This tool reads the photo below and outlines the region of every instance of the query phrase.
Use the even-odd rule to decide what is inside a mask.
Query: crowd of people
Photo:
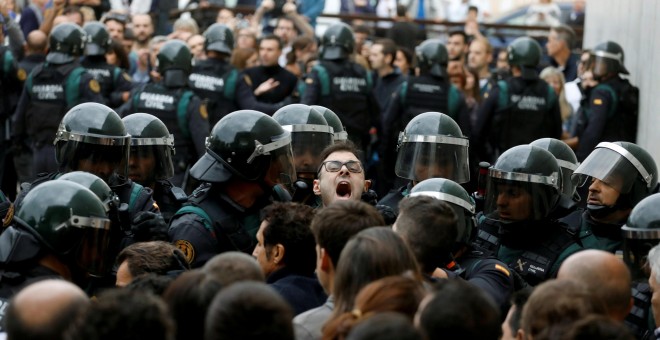
[[[475,24],[481,14],[466,1],[445,13],[452,17],[464,12],[466,26],[429,39],[419,26],[404,18],[388,26],[334,23],[318,38],[313,27],[323,2],[258,0],[254,14],[247,19],[210,1],[199,2],[202,15],[180,15],[167,35],[156,35],[165,25],[161,16],[148,14],[158,3],[113,4],[108,13],[97,2],[53,0],[49,6],[34,0],[17,21],[13,8],[1,1],[0,59],[3,132],[0,255],[0,329],[8,339],[381,339],[652,339],[660,337],[660,200],[657,163],[645,149],[635,143],[639,92],[627,79],[623,48],[610,40],[576,53],[578,39],[571,26],[553,21],[544,38],[520,36],[498,50]],[[392,4],[401,18],[431,15],[435,1]],[[555,17],[551,1],[541,1],[529,18]],[[349,11],[369,13],[372,1],[341,2]]]

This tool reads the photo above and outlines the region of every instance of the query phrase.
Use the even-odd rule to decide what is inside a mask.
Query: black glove
[[[168,225],[160,214],[146,211],[138,213],[131,223],[131,230],[134,236],[134,240],[139,242],[159,240],[166,241],[168,240]]]

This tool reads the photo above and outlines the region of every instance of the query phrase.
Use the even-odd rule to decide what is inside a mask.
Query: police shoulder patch
[[[207,107],[205,103],[201,103],[203,104],[200,104],[199,113],[200,111],[200,115],[204,120],[208,119],[208,114]]]
[[[95,79],[91,79],[89,83],[89,87],[91,91],[95,93],[99,93],[100,91],[100,86],[97,80]]]
[[[305,83],[310,84],[310,85],[314,83],[314,80],[311,78],[307,78],[305,81]]]
[[[132,79],[130,75],[129,75],[125,72],[123,72],[122,75],[125,80],[129,82],[132,82]]]
[[[24,68],[19,68],[17,72],[17,77],[19,81],[23,82],[27,78],[27,74]]]
[[[251,79],[248,75],[244,75],[244,79],[248,86],[252,87],[253,84]]]
[[[188,261],[191,265],[195,258],[195,252],[194,248],[190,242],[186,240],[177,240],[174,244],[175,247],[182,251]]]
[[[510,276],[510,273],[508,269],[507,269],[503,266],[499,264],[495,264],[495,269],[500,271],[504,273],[506,276]]]
[[[160,211],[160,209],[157,203],[154,201],[152,205],[155,210]]]
[[[593,104],[596,105],[602,105],[603,103],[602,99],[598,98],[596,98],[595,100],[594,98]]]

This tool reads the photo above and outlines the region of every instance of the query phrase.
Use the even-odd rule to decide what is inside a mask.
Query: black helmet
[[[429,178],[441,177],[450,179],[459,183],[465,183],[469,181],[468,140],[462,133],[458,125],[450,116],[438,112],[426,112],[415,117],[409,122],[404,131],[399,134],[398,152],[395,170],[397,176],[419,182]]]
[[[15,223],[35,236],[49,250],[69,265],[77,265],[92,275],[104,276],[111,267],[111,261],[106,254],[109,247],[111,224],[106,215],[105,207],[101,201],[93,192],[79,184],[69,181],[54,180],[44,183],[30,190],[22,202],[14,218]]]
[[[484,214],[497,213],[500,221],[509,222],[527,220],[542,220],[550,214],[557,204],[561,195],[561,170],[554,156],[549,152],[536,146],[526,145],[518,145],[504,152],[490,169],[487,188],[487,194]],[[506,204],[510,198],[523,203],[531,209],[525,211]]]
[[[74,171],[64,174],[56,179],[59,180],[65,180],[75,182],[92,191],[103,203],[107,214],[109,212],[114,208],[115,209],[119,207],[120,201],[119,197],[114,193],[107,183],[97,176],[88,172],[80,171]]]
[[[170,178],[174,175],[173,161],[174,149],[174,137],[169,132],[165,124],[159,119],[151,114],[141,113],[135,113],[127,116],[122,119],[128,133],[131,137],[131,147],[129,165],[129,177],[136,182],[148,186],[158,180],[162,180]],[[149,173],[150,178],[142,178],[142,174],[136,172],[133,162],[139,159],[153,159],[153,171]]]
[[[292,146],[296,171],[298,173],[312,173],[316,174],[321,163],[320,154],[325,148],[333,143],[333,130],[319,111],[305,104],[292,104],[283,107],[274,113],[272,117],[286,130],[291,132]]]
[[[630,208],[655,191],[658,181],[658,173],[656,163],[648,152],[634,143],[624,142],[601,142],[596,147],[574,172],[573,180],[580,186],[586,184],[591,177],[596,178],[618,191],[620,195],[616,203],[619,207]]]
[[[509,65],[520,67],[522,74],[522,78],[529,79],[539,78],[536,69],[541,59],[542,53],[542,49],[539,43],[535,40],[529,37],[519,37],[512,42],[507,48]]]
[[[87,43],[85,49],[85,56],[96,56],[105,55],[109,48],[112,42],[112,40],[104,24],[97,21],[89,22],[84,25],[82,29],[86,32],[87,38]]]
[[[660,243],[660,208],[660,194],[656,193],[641,200],[632,210],[625,225],[622,228],[624,238],[623,247],[623,256],[631,271],[634,279],[638,279],[646,277],[643,270],[649,250]]]
[[[46,61],[53,64],[64,64],[74,61],[79,56],[83,55],[85,44],[87,40],[85,31],[79,26],[73,23],[63,23],[54,27],[49,36],[49,52],[46,58]]]
[[[607,41],[597,45],[593,51],[594,62],[593,67],[593,72],[595,77],[598,78],[605,76],[610,73],[619,74],[617,73],[630,74],[624,65],[624,52],[620,45],[611,41]]]
[[[206,142],[206,152],[194,165],[190,171],[192,177],[201,181],[216,183],[224,182],[234,176],[250,181],[264,181],[268,185],[273,186],[278,183],[289,186],[295,181],[296,177],[291,146],[291,134],[282,128],[280,124],[271,117],[258,111],[248,110],[240,110],[229,114],[221,119],[213,128]]]
[[[351,27],[343,23],[337,23],[327,28],[322,38],[322,45],[320,51],[321,60],[332,60],[345,59],[353,53],[355,48],[355,38]]]
[[[456,241],[457,243],[465,245],[469,244],[473,228],[476,224],[475,217],[475,203],[472,198],[462,186],[455,182],[444,178],[430,178],[419,183],[413,187],[410,193],[410,197],[419,196],[430,196],[450,204],[457,218],[458,235]]]
[[[168,87],[181,87],[186,85],[188,81],[188,77],[192,70],[193,60],[193,56],[188,46],[183,42],[179,40],[170,40],[164,44],[160,49],[157,56],[157,71],[163,76],[163,84]]]
[[[552,138],[542,138],[530,143],[530,145],[539,147],[548,151],[554,156],[561,170],[562,176],[562,194],[569,199],[579,202],[580,198],[575,183],[571,180],[573,173],[579,165],[575,154],[571,148],[565,143],[559,140]]]
[[[224,24],[216,23],[207,28],[207,30],[203,33],[204,39],[205,37],[204,47],[206,51],[215,51],[228,54],[231,54],[234,46],[234,39],[232,30]]]
[[[344,127],[339,117],[331,110],[325,107],[317,105],[312,105],[311,107],[322,113],[323,116],[327,122],[329,126],[333,127],[333,134],[335,142],[348,140],[348,135],[344,128]]]
[[[54,142],[56,150],[56,159],[62,172],[68,172],[96,166],[99,173],[94,173],[105,181],[114,185],[116,179],[122,180],[126,178],[130,141],[130,137],[127,133],[123,123],[117,113],[109,107],[98,103],[88,102],[76,106],[67,112],[60,123]],[[99,169],[99,164],[107,166]]]
[[[418,65],[420,69],[431,74],[432,75],[440,77],[447,77],[448,53],[446,46],[438,39],[427,39],[414,49],[417,57]]]

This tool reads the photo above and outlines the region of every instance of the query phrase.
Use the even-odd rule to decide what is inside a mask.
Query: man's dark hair
[[[204,335],[204,323],[207,311],[214,297],[224,286],[212,276],[200,270],[194,270],[189,272],[184,273],[176,279],[164,293],[163,299],[169,307],[170,312],[176,324],[176,339],[182,340],[187,339],[203,339]]]
[[[262,270],[255,258],[242,252],[232,251],[230,252],[225,252],[215,256],[205,263],[201,270],[211,276],[225,287],[237,282],[246,281],[253,281],[264,282],[265,278]]]
[[[359,201],[337,201],[330,205],[319,210],[311,223],[311,228],[315,236],[316,242],[320,248],[325,249],[331,259],[333,266],[337,266],[342,251],[349,239],[361,231],[368,228],[376,226],[384,225],[383,218],[374,207],[366,203]]]
[[[396,58],[397,47],[394,41],[390,39],[385,38],[383,39],[379,39],[374,43],[382,46],[382,52],[384,56],[391,56],[391,60],[390,65],[393,66]]]
[[[228,287],[215,296],[207,312],[205,323],[205,339],[210,340],[220,339],[271,340],[293,340],[294,336],[292,323],[293,311],[289,305],[275,290],[264,283],[252,282],[241,282]]]
[[[348,140],[342,142],[338,142],[330,145],[323,149],[320,154],[320,158],[321,162],[325,161],[329,155],[335,152],[346,152],[353,153],[356,157],[356,158],[360,159],[361,153],[357,148],[354,143]],[[319,175],[321,167],[319,167]]]
[[[510,328],[512,334],[516,335],[521,326],[521,322],[522,312],[523,308],[529,297],[533,291],[533,287],[526,287],[514,293],[511,298],[511,308],[514,308],[510,318],[507,326]]]
[[[275,27],[276,28],[278,27],[280,22],[283,21],[288,21],[292,23],[293,27],[293,28],[297,33],[301,33],[295,23],[295,21],[288,17],[284,16],[281,16],[277,18],[277,19]]]
[[[177,248],[171,244],[163,241],[153,241],[149,242],[142,242],[133,244],[123,249],[119,254],[117,258],[117,264],[120,265],[126,260],[132,277],[134,278],[147,273],[154,273],[160,275],[164,275],[171,271],[179,271],[191,269],[183,253]]]
[[[153,294],[157,296],[162,296],[165,291],[168,287],[175,279],[173,276],[165,275],[159,275],[152,273],[148,273],[133,279],[129,284],[124,287],[125,289],[138,290],[144,292],[148,292]]]
[[[263,41],[270,40],[276,41],[280,50],[284,49],[283,48],[283,43],[280,37],[277,36],[273,34],[268,34],[263,36],[259,39],[258,47],[259,46],[260,46]]]
[[[459,35],[463,37],[463,41],[466,45],[468,42],[468,35],[462,30],[453,30],[449,32],[449,37],[453,37],[454,36]]]
[[[396,13],[397,17],[405,17],[407,14],[407,8],[406,6],[402,4],[398,4],[396,7]]]
[[[435,291],[423,310],[419,311],[420,329],[427,339],[438,339],[442,338],[453,339],[488,339],[497,340],[501,334],[501,323],[499,310],[491,299],[480,289],[462,280],[440,280]]]
[[[477,14],[479,11],[479,10],[477,6],[472,5],[468,7],[468,13],[472,11],[476,12]]]
[[[408,64],[412,67],[413,67],[414,57],[413,52],[409,49],[405,47],[400,46],[397,48],[397,52],[399,52],[400,51],[404,56]]]
[[[270,261],[270,249],[280,243],[285,250],[282,262],[287,269],[295,273],[307,276],[312,276],[316,267],[316,256],[314,236],[310,228],[310,225],[315,212],[312,207],[298,203],[289,202],[287,203],[276,202],[264,208],[261,213],[262,220],[268,222],[263,231],[263,240],[266,251],[266,256]]]
[[[409,340],[419,340],[423,339],[421,334],[413,325],[408,318],[401,314],[393,312],[386,312],[376,314],[357,324],[350,332],[346,338],[348,340],[392,339]]]
[[[360,24],[361,25],[354,26],[353,29],[354,33],[361,33],[366,34],[371,37],[372,31],[370,27],[366,25]]]
[[[55,340],[64,339],[66,331],[71,327],[71,320],[75,320],[86,307],[87,299],[82,298],[69,301],[66,307],[59,309],[57,315],[52,315],[52,318],[46,323],[40,323],[36,328],[34,324],[27,324],[20,315],[19,307],[12,303],[7,307],[6,314],[4,318],[4,326],[7,333],[7,339],[16,340]]]
[[[151,339],[165,339],[170,340],[174,339],[174,324],[163,301],[152,294],[128,289],[112,289],[102,293],[95,303],[90,304],[88,308],[82,313],[82,317],[78,319],[69,339],[74,340],[107,340],[124,339],[128,340]]]
[[[572,50],[575,46],[577,38],[575,31],[569,26],[565,24],[561,24],[551,28],[551,30],[557,33],[559,39],[565,42],[569,50]]]
[[[453,246],[457,237],[457,219],[453,210],[449,204],[434,198],[426,196],[405,197],[399,204],[399,215],[396,222],[397,231],[404,239],[413,252],[424,273],[430,274],[437,268],[441,268],[448,264]]]
[[[564,328],[555,330],[560,334],[547,334],[552,332],[553,328],[548,329],[546,333],[545,331],[540,334],[539,338],[546,336],[558,335],[554,339],[562,338],[568,340],[595,339],[628,340],[635,339],[627,325],[619,322],[613,322],[611,318],[603,315],[589,315],[582,319],[575,322]]]

